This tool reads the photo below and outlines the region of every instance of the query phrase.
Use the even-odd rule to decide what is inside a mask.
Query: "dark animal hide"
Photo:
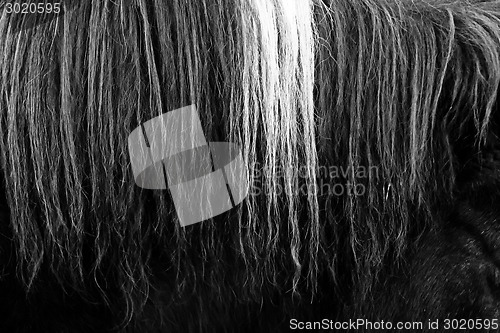
[[[500,78],[500,1],[415,0],[173,0],[77,1],[63,14],[38,24],[4,10],[0,17],[0,157],[2,176],[0,211],[0,332],[267,332],[288,331],[292,318],[302,322],[326,319],[340,322],[364,318],[374,321],[442,321],[448,319],[500,319],[500,112],[497,100]],[[142,123],[165,112],[196,103],[208,140],[237,142],[250,172],[251,194],[237,208],[201,223],[181,228],[168,191],[139,189],[134,183],[127,147],[127,136]],[[331,192],[338,185],[363,189],[362,193]]]

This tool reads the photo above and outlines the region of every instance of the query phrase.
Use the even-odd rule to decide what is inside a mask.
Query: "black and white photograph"
[[[156,333],[379,332],[500,332],[500,0],[0,0],[0,333]]]

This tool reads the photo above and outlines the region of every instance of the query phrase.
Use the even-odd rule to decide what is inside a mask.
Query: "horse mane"
[[[155,1],[133,0],[127,1],[81,1],[52,21],[29,27],[22,17],[3,12],[0,17],[0,124],[1,128],[0,159],[9,214],[6,231],[12,240],[18,277],[27,291],[38,290],[47,279],[55,279],[58,286],[92,301],[123,305],[125,323],[141,312],[149,300],[169,296],[168,304],[182,303],[183,296],[201,294],[208,298],[261,301],[265,293],[291,294],[309,299],[322,293],[318,282],[324,279],[340,294],[345,283],[366,296],[382,272],[400,266],[425,232],[439,227],[439,215],[453,203],[462,166],[470,156],[478,160],[489,142],[500,79],[500,5],[497,1],[315,0],[243,0]],[[145,121],[169,111],[196,103],[205,132],[211,141],[230,141],[240,145],[254,191],[239,207],[213,219],[184,228],[179,225],[168,191],[140,189],[134,183],[127,146],[128,135]],[[363,188],[363,195],[330,193],[335,183]],[[343,171],[332,177],[332,167]],[[359,173],[364,167],[375,172]]]

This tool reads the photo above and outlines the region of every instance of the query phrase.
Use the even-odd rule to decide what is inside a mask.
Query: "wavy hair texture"
[[[349,240],[351,259],[361,280],[373,278],[388,261],[397,261],[424,230],[435,227],[436,216],[453,202],[457,176],[463,162],[463,153],[468,157],[477,155],[485,144],[491,116],[497,95],[500,79],[500,8],[499,2],[415,1],[368,1],[326,1],[318,5],[315,18],[318,30],[316,65],[316,107],[319,111],[318,130],[320,164],[336,164],[345,166],[351,171],[346,179],[353,184],[362,181],[367,189],[365,196],[326,199],[326,222],[323,226],[330,225],[336,245]],[[378,166],[378,177],[358,178],[353,172],[363,165]],[[335,258],[346,253],[333,246],[333,252],[326,256],[332,259],[332,271],[335,277]],[[371,286],[370,280],[365,282],[360,285]]]
[[[24,30],[17,18],[4,13],[0,22],[0,47],[2,51],[2,161],[21,276],[29,289],[44,264],[61,285],[85,293],[91,284],[106,293],[106,281],[115,280],[131,315],[145,301],[151,287],[152,258],[162,262],[160,270],[168,270],[179,291],[192,288],[193,294],[203,282],[217,289],[228,269],[219,259],[231,255],[246,268],[242,274],[254,293],[268,280],[275,284],[280,266],[294,267],[293,287],[296,288],[305,256],[314,264],[318,250],[318,208],[315,196],[309,195],[304,209],[309,212],[306,224],[299,229],[297,182],[288,172],[282,179],[285,196],[277,198],[277,167],[305,165],[312,167],[306,181],[313,184],[316,158],[313,111],[314,46],[310,4],[306,2],[270,1],[158,1],[149,2],[83,1],[63,16],[47,24]],[[183,229],[179,225],[167,191],[144,191],[134,185],[127,148],[127,136],[141,123],[163,113],[190,104],[197,104],[208,137],[213,140],[231,140],[243,147],[244,161],[250,165],[261,160],[266,170],[264,185],[269,196],[247,200],[232,221],[209,222]],[[307,254],[300,253],[301,247],[308,247]]]
[[[357,297],[367,297],[382,273],[399,268],[427,231],[437,229],[441,210],[452,205],[461,168],[470,155],[474,159],[487,144],[500,80],[500,5],[497,1],[311,0],[171,0],[81,1],[55,20],[33,27],[25,27],[22,17],[3,12],[0,17],[0,157],[10,218],[0,221],[7,225],[15,251],[17,275],[28,293],[35,293],[50,279],[68,295],[78,294],[87,302],[106,303],[127,324],[152,304],[161,305],[165,322],[179,324],[176,311],[192,301],[195,314],[214,308],[229,314],[234,304],[263,303],[267,295],[287,295],[312,302],[327,289],[343,302],[347,284]],[[127,147],[127,136],[142,123],[165,112],[196,103],[207,138],[211,141],[232,141],[242,147],[244,162],[257,174],[256,166],[262,166],[262,195],[250,195],[238,208],[209,221],[184,228],[180,227],[168,191],[142,190],[134,184]],[[331,195],[318,186],[320,166],[348,169],[340,181],[366,188],[365,195]],[[193,313],[188,327],[194,331],[221,319],[201,319]],[[355,171],[364,166],[377,168],[378,174],[360,178]],[[308,170],[299,179],[294,171],[302,168]]]

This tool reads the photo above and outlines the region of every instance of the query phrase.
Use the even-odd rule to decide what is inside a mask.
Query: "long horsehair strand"
[[[316,62],[316,107],[319,113],[318,130],[320,164],[342,165],[348,170],[347,181],[353,184],[362,182],[366,189],[365,195],[345,197],[335,203],[341,205],[347,227],[340,224],[333,215],[326,219],[325,225],[330,224],[335,236],[346,235],[352,248],[353,260],[361,279],[372,279],[388,260],[397,261],[405,251],[407,246],[425,227],[414,223],[430,222],[437,201],[446,206],[446,199],[452,198],[456,174],[453,147],[463,125],[472,122],[476,129],[476,143],[483,142],[500,82],[500,5],[496,3],[469,3],[453,1],[367,1],[326,1],[317,3],[315,17],[318,32]],[[378,173],[361,179],[354,173],[361,166],[376,166]],[[424,217],[415,219],[415,205]],[[329,253],[326,258],[336,258],[336,253]],[[335,259],[329,264],[335,268]],[[329,206],[327,212],[336,211]]]

